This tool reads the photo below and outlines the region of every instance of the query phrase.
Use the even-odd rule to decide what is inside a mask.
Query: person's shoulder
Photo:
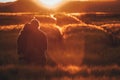
[[[30,24],[29,23],[25,23],[27,24],[24,24],[23,28],[21,29],[19,35],[26,35],[24,34],[28,33]]]
[[[23,30],[27,30],[31,25],[28,23],[26,23],[23,28]]]
[[[46,33],[44,31],[40,30],[39,29],[40,34],[41,34],[46,37]]]
[[[30,26],[32,26],[28,23],[26,23],[23,27],[23,29],[21,31],[22,34],[25,34],[30,33]]]

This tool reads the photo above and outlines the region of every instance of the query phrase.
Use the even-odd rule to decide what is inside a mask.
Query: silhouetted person
[[[18,38],[17,45],[18,43],[18,52],[20,55],[20,59],[24,61],[23,62],[27,63],[28,64],[35,64],[43,66],[46,65],[46,59],[47,43],[47,39],[45,33],[39,29],[37,28],[41,28],[39,26],[39,21],[36,19],[32,19],[30,24],[26,24],[21,32],[21,33]]]

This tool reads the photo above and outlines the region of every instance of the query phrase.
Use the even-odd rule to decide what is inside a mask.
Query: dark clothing
[[[29,29],[30,24],[25,24],[25,25],[22,31],[21,31],[17,40],[17,46],[18,50],[17,48],[18,54],[22,55],[20,54],[23,54],[26,50],[26,44],[28,41],[28,36],[30,32]]]
[[[32,64],[37,64],[43,66],[46,64],[46,57],[47,43],[47,39],[45,33],[40,30],[36,29],[35,31],[35,29],[31,30],[33,29],[28,29],[28,31],[23,29],[23,31],[21,31],[21,33],[18,38],[17,45],[18,43],[18,52],[21,56],[21,57],[24,61],[25,63]]]

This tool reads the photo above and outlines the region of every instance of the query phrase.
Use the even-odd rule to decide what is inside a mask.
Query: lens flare
[[[61,0],[39,0],[40,3],[44,6],[49,8],[53,8],[59,6],[57,5],[61,5],[59,4],[63,1]]]

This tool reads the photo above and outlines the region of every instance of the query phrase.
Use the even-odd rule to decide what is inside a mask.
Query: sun
[[[40,3],[44,6],[50,8],[55,8],[59,6],[63,0],[39,0]]]

